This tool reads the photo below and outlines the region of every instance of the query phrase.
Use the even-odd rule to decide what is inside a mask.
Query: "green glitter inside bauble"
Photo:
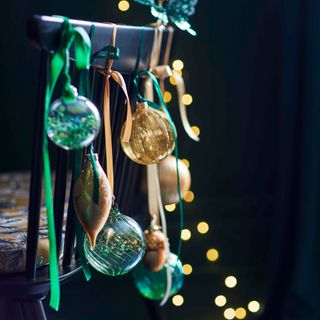
[[[61,98],[53,102],[51,106],[48,118],[47,131],[48,137],[57,145],[62,148],[67,150],[80,149],[90,144],[96,137],[100,128],[101,121],[99,113],[95,105],[88,99],[82,96],[77,96],[74,101],[68,102],[65,101]]]
[[[131,218],[120,213],[115,205],[111,210],[107,222],[97,238],[95,248],[91,250],[88,238],[85,235],[84,246],[84,251],[87,259],[91,266],[101,273],[112,276],[116,276],[126,274],[136,266],[143,257],[145,250],[145,243],[144,234],[137,222]]]
[[[172,278],[172,286],[170,296],[176,293],[180,290],[183,285],[184,280],[184,276],[181,262],[175,254],[171,253],[166,263],[162,269],[157,272],[153,272],[144,267],[144,263],[140,263],[134,271],[133,274],[133,279],[136,287],[143,297],[153,300],[161,300],[165,296],[167,285],[167,272],[166,270],[168,263],[170,266]]]

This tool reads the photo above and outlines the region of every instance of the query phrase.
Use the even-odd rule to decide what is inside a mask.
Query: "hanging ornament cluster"
[[[181,245],[180,232],[177,255],[171,253],[167,233],[166,220],[163,208],[163,203],[167,204],[180,202],[180,211],[181,217],[180,230],[183,226],[183,210],[181,198],[190,187],[191,179],[189,170],[178,158],[177,132],[162,95],[164,87],[164,78],[172,74],[168,65],[158,66],[161,48],[163,25],[154,30],[161,30],[159,38],[155,38],[150,69],[137,71],[134,80],[134,84],[137,91],[137,103],[135,111],[131,115],[131,105],[124,79],[119,72],[112,70],[113,61],[119,58],[119,50],[116,46],[116,38],[117,26],[113,25],[110,44],[91,56],[91,39],[83,28],[74,28],[65,17],[60,47],[52,56],[45,100],[43,150],[44,176],[50,247],[51,306],[57,310],[59,305],[59,277],[55,233],[48,138],[59,147],[66,150],[74,150],[74,171],[73,204],[77,219],[76,224],[77,246],[80,259],[86,278],[90,280],[90,265],[99,272],[111,276],[123,275],[136,268],[133,274],[135,285],[144,297],[155,300],[162,300],[162,306],[170,296],[180,290],[183,284],[183,273],[180,258]],[[114,197],[113,157],[112,150],[112,131],[110,117],[110,78],[121,87],[126,99],[124,104],[127,108],[126,120],[122,127],[120,143],[125,154],[133,161],[139,164],[148,166],[149,213],[153,218],[149,228],[144,233],[136,221],[120,212]],[[194,34],[187,19],[193,13],[196,0],[186,0],[150,1],[136,0],[152,7],[152,13],[165,25],[169,19],[181,28]],[[103,119],[101,120],[98,109],[87,97],[89,93],[89,68],[92,64],[104,77],[103,102]],[[103,120],[106,155],[106,168],[102,168],[99,162],[98,155],[94,153],[93,141],[97,136]],[[69,70],[70,59],[69,52],[73,43],[75,67],[80,71],[79,91],[72,85]],[[60,75],[62,84],[62,96],[51,104],[53,92]],[[188,133],[193,139],[186,116],[186,112],[180,104],[181,119]],[[146,97],[142,96],[139,91],[139,80],[146,80]],[[96,59],[106,59],[104,67],[94,65]],[[89,151],[82,164],[82,149],[89,146]],[[167,40],[171,47],[172,32]],[[157,94],[157,104],[153,98],[153,92]],[[168,44],[164,57],[168,58]],[[95,28],[91,28],[91,36]],[[184,92],[178,89],[180,95]]]

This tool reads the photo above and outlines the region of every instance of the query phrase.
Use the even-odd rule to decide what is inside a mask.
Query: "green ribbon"
[[[180,180],[178,163],[179,159],[178,154],[178,143],[176,130],[174,124],[163,97],[162,93],[161,88],[157,79],[150,70],[140,70],[137,74],[133,80],[137,93],[138,100],[146,102],[149,106],[158,110],[162,110],[166,115],[169,121],[170,126],[173,132],[175,144],[175,148],[174,150],[176,161],[177,183],[178,195],[179,199],[180,219],[180,231],[178,247],[177,253],[178,259],[180,258],[182,245],[181,232],[183,228],[184,224],[184,213],[182,200],[180,186]],[[145,76],[150,77],[153,83],[154,88],[158,97],[160,105],[154,102],[147,99],[140,94],[139,88],[138,79]]]
[[[56,239],[54,221],[51,175],[49,151],[48,150],[48,140],[47,133],[49,109],[53,92],[60,75],[62,74],[63,90],[63,94],[62,99],[66,101],[74,100],[76,96],[71,84],[71,79],[69,73],[69,49],[74,42],[75,56],[75,64],[77,69],[84,70],[88,70],[90,65],[91,42],[89,36],[83,28],[79,27],[74,28],[70,23],[68,19],[63,17],[64,21],[61,43],[57,50],[52,56],[49,72],[49,77],[46,86],[44,112],[43,149],[44,182],[45,192],[45,197],[48,225],[49,247],[49,263],[51,291],[50,298],[50,305],[53,309],[58,310],[60,301],[60,292],[59,275],[58,260],[56,246]]]

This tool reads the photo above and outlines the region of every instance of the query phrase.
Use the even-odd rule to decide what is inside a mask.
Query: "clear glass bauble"
[[[67,102],[60,98],[56,100],[51,104],[48,119],[47,133],[49,138],[58,146],[66,150],[80,149],[90,144],[96,137],[100,129],[101,121],[99,113],[95,105],[90,100],[83,96],[76,96],[75,101]]]
[[[170,296],[176,293],[180,290],[183,285],[184,280],[184,276],[181,262],[175,254],[171,253],[165,264],[161,270],[157,272],[153,272],[148,269],[141,262],[133,272],[133,277],[134,283],[139,292],[146,298],[153,300],[161,300],[165,296],[167,285],[167,272],[166,270],[168,262],[171,270],[172,280],[172,286]]]
[[[84,246],[84,251],[87,259],[91,266],[101,273],[112,276],[116,276],[126,274],[131,270],[139,263],[143,256],[145,251],[145,241],[143,232],[138,223],[133,219],[120,213],[117,207],[112,207],[108,220],[97,238],[95,248],[91,250],[88,238],[85,235]]]

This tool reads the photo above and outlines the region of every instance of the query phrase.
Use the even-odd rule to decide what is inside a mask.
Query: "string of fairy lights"
[[[244,319],[247,317],[248,313],[255,314],[259,312],[261,308],[260,303],[256,300],[249,301],[246,307],[240,306],[236,308],[228,306],[229,305],[229,301],[225,295],[220,294],[213,298],[213,304],[219,308],[223,308],[223,317],[228,320],[237,319]],[[220,257],[219,251],[215,248],[210,248],[206,251],[205,256],[209,263],[216,263]],[[232,275],[225,276],[224,282],[225,286],[230,289],[237,287],[238,283],[236,276]],[[204,235],[208,233],[210,229],[209,224],[205,221],[198,221],[196,228],[198,233]],[[182,76],[184,65],[184,61],[177,59],[172,62],[172,68]],[[171,300],[172,304],[177,307],[181,307],[184,303],[184,297],[180,294],[175,294]],[[130,2],[126,0],[120,0],[118,3],[118,9],[123,12],[130,10]],[[184,241],[189,241],[193,235],[190,229],[185,228],[181,232],[181,239]],[[189,93],[185,93],[182,98],[183,102],[186,106],[191,106],[193,102],[193,96]],[[186,193],[183,199],[185,203],[190,203],[194,201],[195,195],[193,191],[189,190]],[[193,273],[193,266],[189,263],[187,263],[183,265],[183,271],[184,275],[189,276]],[[169,91],[165,91],[163,96],[165,103],[170,103],[173,97],[172,93]],[[176,210],[176,204],[165,205],[165,210],[169,213],[174,213]],[[200,136],[200,128],[195,125],[191,127],[196,136]],[[171,76],[168,82],[173,86],[177,85],[176,84],[175,78]],[[190,167],[190,161],[186,159],[181,159],[189,169]]]

